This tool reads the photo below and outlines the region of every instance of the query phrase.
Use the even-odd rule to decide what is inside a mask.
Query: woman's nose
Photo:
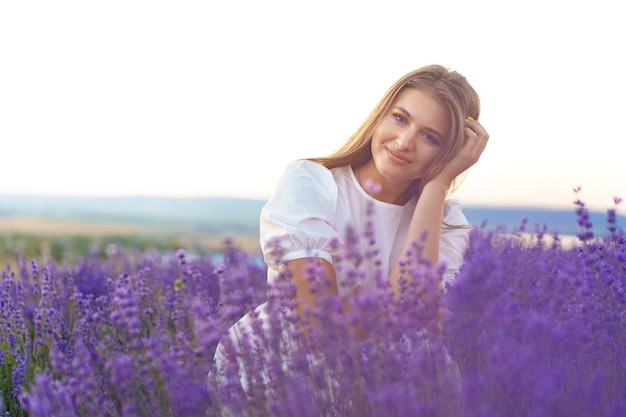
[[[413,136],[408,134],[402,134],[397,137],[395,141],[398,148],[398,150],[405,151],[410,151],[413,149],[415,141],[414,140]]]

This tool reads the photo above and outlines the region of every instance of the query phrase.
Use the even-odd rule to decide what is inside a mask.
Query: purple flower
[[[532,239],[522,241],[514,235],[526,227],[526,222],[511,234],[502,228],[474,228],[463,267],[445,295],[439,289],[443,265],[431,265],[421,257],[422,244],[418,239],[402,262],[401,298],[395,296],[383,271],[367,268],[377,263],[376,230],[349,230],[338,245],[335,265],[357,282],[373,274],[377,285],[370,291],[359,291],[343,299],[323,291],[329,280],[316,262],[307,265],[307,276],[321,300],[302,315],[296,314],[295,288],[287,271],[268,287],[265,281],[266,268],[229,244],[218,267],[207,257],[175,251],[170,254],[120,252],[97,263],[92,257],[60,268],[49,262],[44,268],[17,258],[18,273],[5,268],[0,285],[0,363],[10,377],[0,380],[7,412],[26,412],[31,416],[98,416],[223,415],[229,410],[233,415],[450,416],[522,415],[623,416],[626,402],[626,239],[613,210],[607,213],[607,236],[593,236],[587,206],[580,200],[574,204],[582,241],[572,247],[560,244],[558,235],[547,245],[549,226],[535,227]],[[245,314],[251,328],[237,339],[223,338],[224,331]],[[223,352],[219,366],[211,361],[219,338]]]

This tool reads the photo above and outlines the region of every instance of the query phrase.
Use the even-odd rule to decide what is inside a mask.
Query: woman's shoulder
[[[304,159],[298,159],[288,164],[285,169],[286,172],[291,172],[307,174],[313,176],[325,176],[330,175],[330,170],[320,163],[312,160]]]
[[[297,160],[287,165],[276,187],[274,194],[262,209],[260,219],[260,229],[261,245],[265,260],[272,270],[279,270],[279,264],[287,261],[304,257],[319,257],[331,261],[330,248],[330,241],[336,239],[336,233],[333,228],[338,194],[331,171],[319,163],[308,160]]]
[[[321,164],[310,160],[297,160],[288,164],[285,168],[276,186],[272,200],[282,200],[291,202],[292,205],[298,202],[309,202],[313,200],[327,201],[333,203],[336,199],[338,191],[332,172]]]
[[[322,164],[314,161],[303,159],[291,162],[286,167],[281,177],[280,184],[298,188],[303,188],[307,189],[311,187],[318,188],[328,191],[332,191],[336,186],[332,172]]]

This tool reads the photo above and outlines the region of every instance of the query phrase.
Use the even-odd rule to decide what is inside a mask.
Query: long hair
[[[441,151],[430,166],[422,179],[414,181],[413,186],[419,196],[424,185],[441,171],[449,161],[457,155],[463,143],[464,125],[467,115],[478,121],[480,110],[480,103],[479,96],[463,75],[439,65],[429,65],[417,69],[407,74],[398,80],[388,89],[363,123],[343,146],[329,156],[309,159],[320,163],[329,169],[345,165],[351,165],[356,168],[366,163],[372,158],[371,149],[371,143],[374,131],[400,92],[408,88],[416,88],[432,96],[443,104],[447,108],[450,118],[450,138],[444,142]],[[448,186],[448,190],[453,189],[456,185],[456,178]]]

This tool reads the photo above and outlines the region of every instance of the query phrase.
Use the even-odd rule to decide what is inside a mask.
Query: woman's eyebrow
[[[412,116],[411,115],[404,107],[400,106],[394,106],[394,109],[402,113],[407,117],[412,120]]]
[[[426,127],[425,130],[436,136],[441,140],[445,140],[445,136],[438,131],[434,129]]]

